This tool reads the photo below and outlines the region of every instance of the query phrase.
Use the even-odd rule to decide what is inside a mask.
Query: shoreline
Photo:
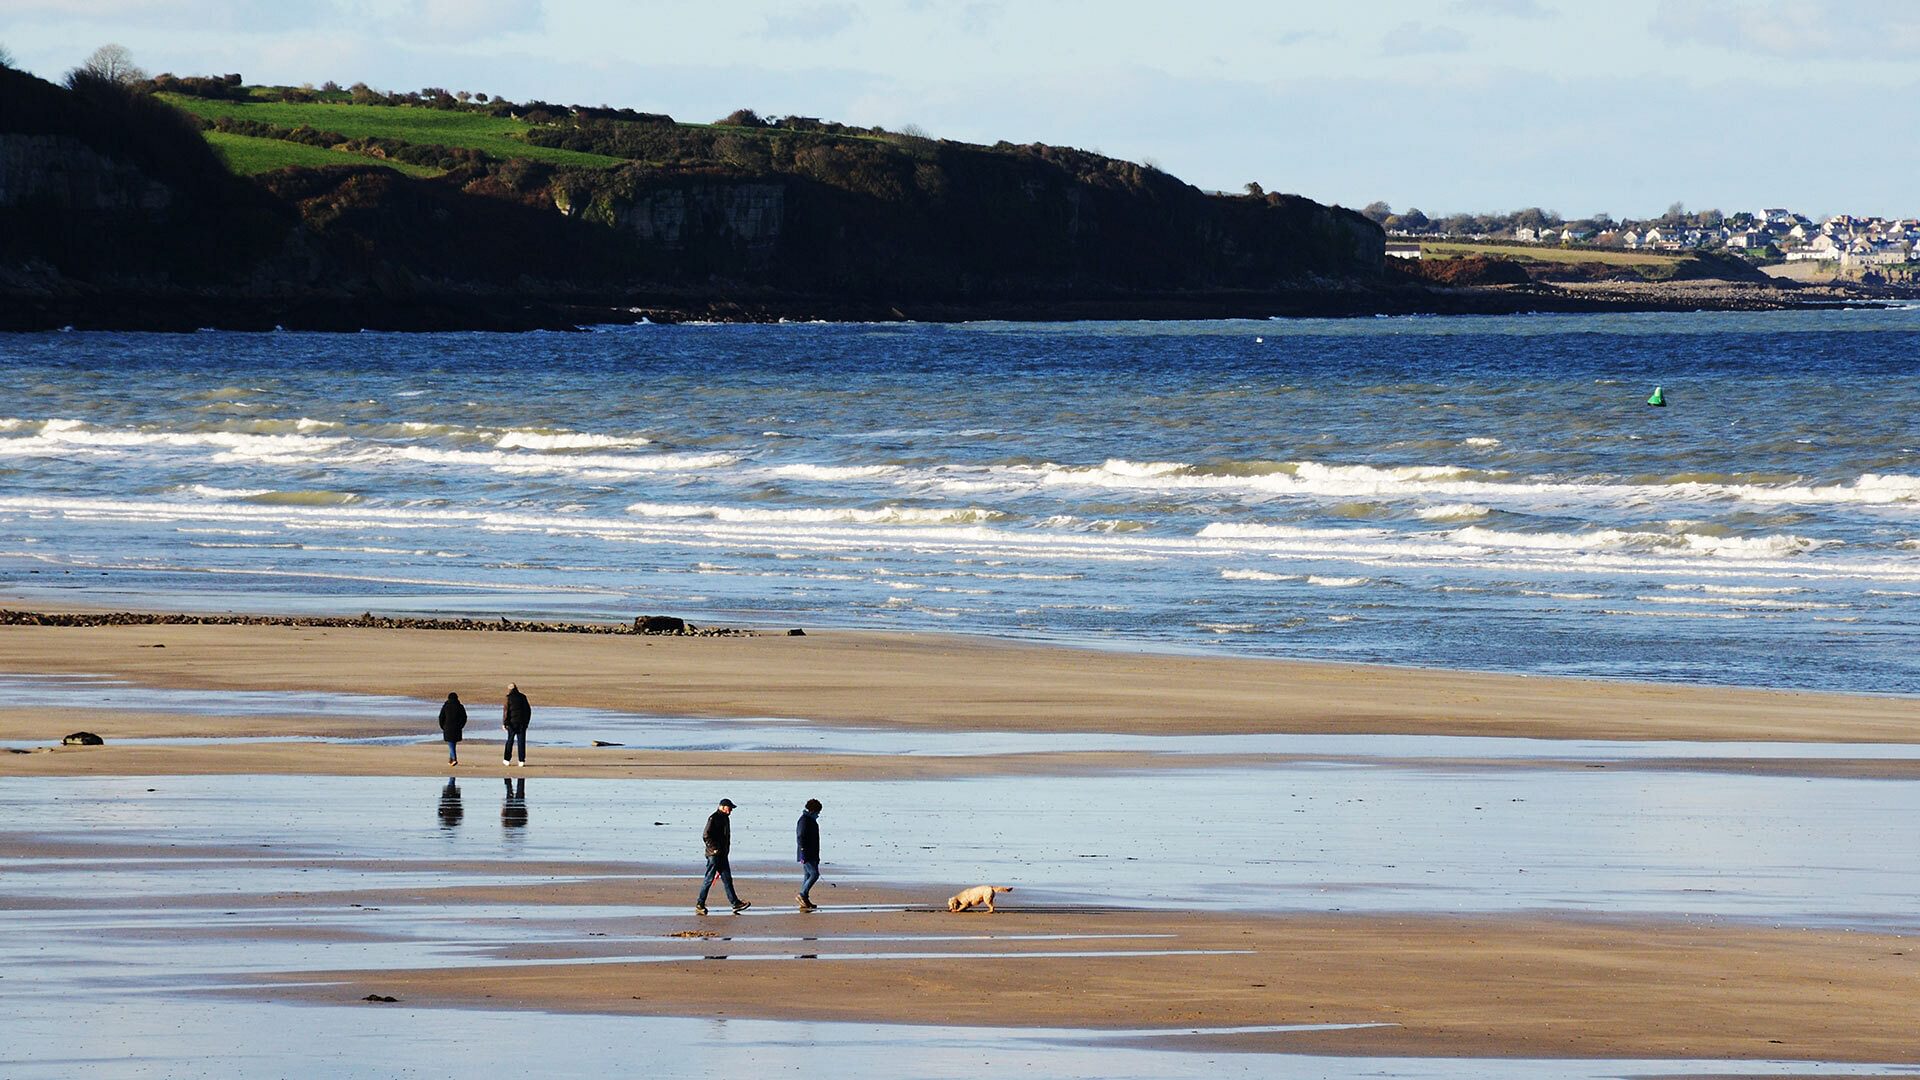
[[[556,296],[529,301],[520,295],[473,292],[392,299],[344,295],[291,297],[178,294],[10,295],[0,299],[0,332],[79,330],[186,333],[207,329],[244,332],[297,331],[489,332],[566,331],[625,324],[834,322],[865,323],[1008,321],[1206,321],[1240,319],[1353,318],[1400,315],[1498,315],[1555,313],[1746,311],[1869,308],[1914,301],[1920,292],[1892,287],[1760,284],[1705,279],[1676,282],[1541,283],[1442,287],[1366,283],[1353,287],[1309,287],[1130,295],[1066,295],[1044,299],[827,297],[749,292],[734,296],[702,297],[665,293]]]
[[[438,701],[450,688],[483,702],[508,680],[522,682],[536,702],[661,715],[720,718],[784,717],[857,726],[975,730],[1189,734],[1401,734],[1712,741],[1920,743],[1919,709],[1909,697],[1633,682],[1311,661],[1107,650],[904,631],[833,631],[717,636],[241,624],[161,622],[79,626],[0,625],[0,671],[23,675],[103,675],[154,686],[226,690],[336,690]]]

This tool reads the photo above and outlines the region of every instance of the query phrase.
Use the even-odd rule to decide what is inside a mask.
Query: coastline
[[[755,291],[723,296],[664,293],[555,295],[539,297],[480,289],[405,297],[210,295],[204,292],[64,295],[18,293],[0,297],[0,332],[38,332],[67,329],[190,333],[204,329],[250,332],[287,331],[499,332],[558,331],[622,324],[829,322],[854,323],[1008,321],[1163,321],[1292,318],[1358,318],[1409,315],[1499,315],[1545,313],[1754,311],[1876,307],[1920,298],[1916,290],[1846,284],[1779,286],[1709,280],[1670,282],[1540,283],[1451,287],[1306,285],[1272,290],[1126,294],[1093,292],[1045,297],[954,297],[898,298],[802,295]]]

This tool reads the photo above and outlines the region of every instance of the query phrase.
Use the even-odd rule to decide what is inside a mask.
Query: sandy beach
[[[1818,926],[1675,910],[1653,917],[1580,910],[1350,912],[1178,907],[1056,879],[1012,897],[1002,914],[950,916],[938,906],[964,880],[898,876],[879,856],[835,853],[818,915],[792,911],[790,868],[771,849],[736,864],[755,909],[740,918],[697,918],[688,911],[695,866],[634,856],[566,821],[601,821],[577,799],[657,798],[662,785],[701,780],[734,792],[842,782],[900,799],[928,784],[975,784],[998,799],[1077,776],[1304,775],[1286,769],[1412,770],[1440,785],[1513,775],[1532,792],[1603,766],[1555,757],[1410,760],[1098,750],[930,755],[542,745],[539,709],[562,706],[690,717],[773,718],[892,731],[904,741],[949,732],[1161,735],[1354,734],[1823,744],[1822,755],[1628,761],[1610,770],[1890,783],[1920,776],[1914,758],[1847,757],[1842,746],[1920,743],[1912,700],[1018,646],[967,637],[843,633],[703,639],[220,626],[0,627],[0,675],[105,676],[156,689],[391,695],[420,700],[418,719],[340,715],[208,715],[153,709],[0,707],[6,746],[0,769],[14,791],[119,792],[127,807],[94,834],[0,830],[0,854],[22,870],[0,896],[5,910],[116,927],[108,938],[151,948],[252,949],[253,968],[207,974],[202,991],[221,999],[343,1005],[377,993],[427,1008],[1006,1027],[1199,1029],[1187,1050],[1451,1057],[1612,1058],[1917,1062],[1909,1022],[1920,1009],[1920,957],[1902,925]],[[396,783],[421,800],[452,772],[465,795],[441,796],[438,836],[514,840],[531,804],[539,852],[429,857],[422,825],[389,826],[375,806],[356,833],[324,841],[275,823],[279,797],[296,816],[306,792],[387,792]],[[498,690],[516,679],[535,701],[532,768],[503,770],[494,756]],[[53,884],[102,857],[134,877],[219,873],[222,890],[131,886],[78,896]],[[136,812],[139,801],[193,789],[262,808],[255,821],[181,804],[211,822],[177,835],[172,816]],[[449,771],[430,739],[435,701],[457,688],[473,712],[465,765]],[[463,954],[387,965],[347,957],[316,966],[321,946],[383,943]],[[79,727],[102,734],[106,747],[45,749]],[[663,824],[677,838],[705,810],[676,808]],[[493,824],[503,774],[536,790],[507,800]],[[1368,1025],[1316,1031],[1228,1030],[1305,1024]],[[1128,824],[1113,823],[1111,843],[1126,851]],[[395,827],[416,847],[382,847]],[[168,920],[136,918],[158,904]]]

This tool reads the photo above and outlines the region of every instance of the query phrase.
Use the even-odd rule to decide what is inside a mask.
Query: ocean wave
[[[833,466],[799,463],[771,467],[768,471],[771,475],[797,479],[826,482],[868,479],[891,475],[900,472],[900,467],[885,465],[845,466]]]
[[[1743,559],[1775,558],[1803,554],[1834,543],[1790,534],[1750,537],[1719,536],[1696,533],[1663,533],[1607,529],[1576,533],[1554,532],[1526,533],[1497,530],[1479,526],[1468,526],[1449,534],[1454,541],[1480,547],[1543,551],[1588,551],[1633,550],[1694,554]]]
[[[17,439],[0,440],[4,443],[22,446],[37,443],[54,448],[91,448],[124,449],[144,447],[210,447],[233,453],[262,457],[279,457],[314,454],[335,448],[347,442],[346,438],[291,434],[263,434],[226,430],[198,431],[148,431],[96,428],[82,421],[61,419],[41,421],[36,434]]]
[[[1732,586],[1707,583],[1672,583],[1663,585],[1664,589],[1672,591],[1691,591],[1723,595],[1746,596],[1755,596],[1789,594],[1804,592],[1804,588],[1794,587],[1742,586]]]
[[[1315,575],[1309,575],[1306,579],[1307,583],[1316,586],[1335,588],[1346,588],[1355,587],[1367,584],[1372,579],[1365,577],[1346,577]]]
[[[1194,535],[1204,539],[1348,540],[1376,539],[1392,536],[1389,531],[1377,528],[1319,528],[1249,523],[1230,523],[1216,522],[1203,527]]]
[[[619,448],[647,445],[653,440],[638,436],[618,437],[598,434],[537,429],[515,429],[503,432],[494,441],[494,445],[500,450],[519,449],[547,451]]]
[[[327,490],[269,490],[241,497],[242,501],[269,506],[312,506],[319,507],[352,505],[363,501],[363,496],[350,492]]]
[[[1640,595],[1633,598],[1638,602],[1669,604],[1769,609],[1802,610],[1828,609],[1838,606],[1833,604],[1762,597],[1722,595],[1679,596],[1670,595]]]
[[[770,509],[715,505],[666,504],[639,502],[627,506],[628,513],[643,517],[674,518],[699,518],[738,523],[935,525],[975,524],[1004,519],[1007,515],[1000,511],[974,507],[954,508],[932,508],[889,506],[877,508],[806,508]]]
[[[1220,577],[1224,580],[1275,582],[1301,580],[1301,575],[1275,573],[1250,569],[1228,569],[1220,571]]]
[[[1473,448],[1490,448],[1502,445],[1502,440],[1494,437],[1469,437],[1463,440],[1462,445]]]
[[[484,467],[494,471],[526,474],[557,473],[609,474],[701,471],[728,466],[739,462],[738,456],[724,453],[673,453],[618,455],[603,454],[555,455],[532,452],[449,450],[421,446],[366,447],[340,459],[345,464],[372,464],[396,459],[434,465],[464,465]]]
[[[1460,521],[1471,520],[1488,516],[1492,511],[1488,506],[1472,503],[1453,503],[1418,508],[1415,513],[1418,519],[1432,521]]]

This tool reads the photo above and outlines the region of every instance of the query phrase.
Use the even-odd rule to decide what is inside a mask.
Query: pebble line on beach
[[[755,637],[754,631],[728,627],[699,627],[671,617],[640,616],[631,623],[584,623],[516,621],[503,616],[497,619],[443,619],[377,616],[369,612],[357,617],[240,615],[206,615],[175,613],[116,612],[91,613],[53,613],[0,609],[0,626],[90,627],[148,625],[223,625],[471,631],[493,631],[594,634],[635,634],[657,636]]]

